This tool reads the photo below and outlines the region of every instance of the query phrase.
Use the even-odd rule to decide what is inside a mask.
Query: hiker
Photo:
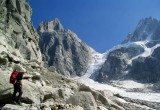
[[[19,103],[17,104],[21,105],[21,97],[23,92],[22,89],[22,81],[24,72],[19,72],[16,70],[12,71],[14,72],[18,72],[18,74],[17,74],[15,83],[13,84],[14,88],[14,91],[12,96],[12,100],[14,104],[15,104]],[[16,102],[16,97],[17,91],[19,93],[17,103]]]

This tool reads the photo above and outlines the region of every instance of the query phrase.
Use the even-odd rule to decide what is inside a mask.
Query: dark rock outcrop
[[[160,77],[160,60],[154,57],[149,57],[143,58],[139,57],[138,59],[133,60],[132,67],[130,70],[130,73],[132,78],[140,81],[154,83],[159,81]]]
[[[91,51],[92,49],[79,39],[77,35],[69,30],[65,30],[58,19],[53,20],[55,21],[47,22],[42,22],[39,27],[38,30],[39,36],[40,34],[40,39],[39,44],[41,51],[43,55],[43,59],[45,63],[45,67],[49,67],[55,70],[64,75],[69,76],[79,76],[83,75],[86,71],[89,65],[88,61],[89,62],[91,58]]]
[[[100,82],[107,81],[113,79],[117,79],[115,80],[126,78],[128,73],[128,71],[131,67],[130,60],[131,59],[136,56],[144,52],[144,49],[140,46],[136,45],[138,46],[132,45],[134,46],[126,47],[122,47],[113,51],[111,51],[108,55],[107,59],[99,71],[99,73],[96,79]]]

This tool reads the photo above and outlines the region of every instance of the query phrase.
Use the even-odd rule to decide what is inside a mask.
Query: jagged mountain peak
[[[127,37],[122,43],[126,43],[140,41],[151,40],[155,40],[153,41],[158,40],[160,39],[160,34],[159,36],[160,30],[160,21],[154,18],[150,17],[146,18],[144,18],[140,20],[134,32],[133,33],[129,33]]]
[[[70,30],[67,30],[63,28],[59,20],[57,19],[54,20],[49,22],[46,21],[41,23],[39,28],[38,31],[40,37],[39,44],[41,51],[43,55],[43,60],[45,61],[44,65],[51,70],[55,70],[60,73],[67,76],[82,76],[87,70],[89,66],[89,63],[91,59],[91,54],[93,50],[91,47],[90,47],[79,38],[75,33]]]
[[[139,22],[138,25],[145,25],[143,24],[148,25],[157,24],[159,21],[157,19],[150,17],[146,18],[142,18]]]
[[[100,70],[96,80],[100,82],[106,82],[110,80],[128,79],[132,79],[144,82],[151,83],[155,83],[159,81],[159,72],[160,60],[159,56],[160,42],[160,21],[154,18],[148,17],[150,18],[141,19],[138,24],[134,32],[133,33],[129,33],[127,38],[120,45],[116,46],[107,53],[107,57],[105,62]]]
[[[55,19],[49,22],[47,21],[42,21],[39,26],[38,29],[39,32],[49,32],[56,31],[60,31],[64,30],[64,29],[59,19],[57,18],[55,18]]]

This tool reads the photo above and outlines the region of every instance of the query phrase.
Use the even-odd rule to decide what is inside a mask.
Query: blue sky
[[[56,18],[59,18],[61,22],[65,29],[69,29],[76,33],[79,37],[81,39],[97,51],[101,53],[106,51],[106,50],[110,49],[114,46],[121,43],[126,37],[129,32],[133,32],[140,19],[151,16],[155,18],[160,19],[160,0],[29,0],[33,12],[32,19],[33,22],[35,27],[37,28],[40,22],[45,20],[50,21]]]

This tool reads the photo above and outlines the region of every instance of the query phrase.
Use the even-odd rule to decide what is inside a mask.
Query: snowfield
[[[96,82],[93,80],[92,80],[97,75],[91,76],[103,65],[106,59],[109,52],[104,53],[106,54],[101,54],[94,51],[93,51],[91,64],[89,65],[91,65],[87,72],[86,72],[84,76],[80,77],[78,77],[72,78],[75,80],[92,88],[96,90],[107,90],[111,91],[115,94],[120,94],[121,96],[130,98],[135,99],[143,100],[153,102],[160,102],[160,93],[155,93],[150,90],[147,89],[147,85],[130,80],[118,81],[112,81],[112,82],[107,84],[103,84]],[[147,56],[151,55],[156,46],[157,47],[160,45],[156,45],[155,47],[148,49],[144,44],[147,42],[136,42],[138,43],[134,43],[133,42],[132,47],[133,45],[138,46],[136,45],[141,45],[145,50],[146,51],[138,56],[138,57],[141,56],[147,57]],[[127,46],[131,46],[131,45],[126,44],[124,45],[118,46],[111,50],[110,51],[114,50],[121,47]],[[133,92],[136,91],[137,89],[137,92]],[[90,77],[92,76],[92,79]]]
[[[96,90],[107,90],[111,91],[115,94],[120,94],[121,96],[130,98],[135,99],[143,100],[153,102],[160,102],[160,93],[148,92],[129,92],[130,89],[134,89],[136,88],[141,89],[145,89],[145,85],[143,84],[132,81],[125,81],[119,82],[120,81],[116,82],[115,80],[115,86],[117,83],[121,83],[121,87],[120,85],[117,85],[117,87],[111,86],[113,85],[105,84],[101,84],[97,82],[96,82],[89,78],[78,77],[73,79],[75,80],[92,88]],[[126,82],[125,84],[124,82],[125,82]],[[127,82],[129,82],[128,84]]]

